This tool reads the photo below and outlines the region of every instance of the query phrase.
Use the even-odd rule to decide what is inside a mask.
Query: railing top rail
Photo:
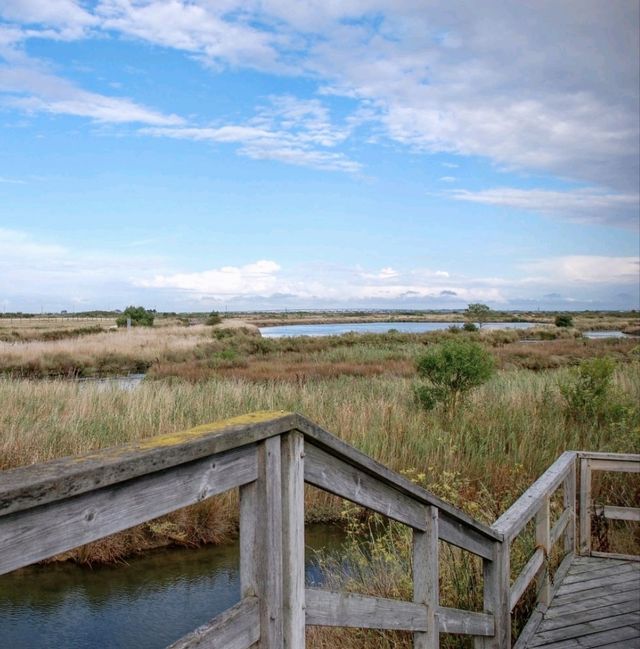
[[[64,458],[0,472],[0,516],[46,504],[119,483],[123,481],[236,448],[293,430],[299,430],[308,441],[421,503],[436,506],[458,524],[473,529],[488,538],[499,541],[503,539],[499,533],[379,463],[300,415],[283,411],[263,411],[204,425],[181,432],[145,439],[125,445],[105,449],[82,456]]]
[[[611,460],[622,462],[640,462],[640,454],[631,454],[619,453],[601,452],[577,451],[578,457],[586,459]]]
[[[140,440],[129,444],[108,448],[81,456],[68,457],[0,472],[0,516],[78,495],[130,479],[252,443],[294,429],[297,421],[296,414],[281,411],[262,411],[203,425],[184,431]]]
[[[574,451],[565,451],[520,497],[511,507],[500,516],[492,526],[492,529],[502,534],[507,541],[513,540],[534,515],[542,503],[545,496],[556,489],[574,467],[574,463],[578,453]]]

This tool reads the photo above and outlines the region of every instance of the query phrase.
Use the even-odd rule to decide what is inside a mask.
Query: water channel
[[[0,647],[15,649],[49,648],[54,649],[153,649],[165,647],[239,601],[239,549],[237,543],[231,545],[157,551],[116,566],[90,568],[64,563],[30,567],[0,577]],[[343,538],[341,528],[328,525],[312,525],[306,529],[306,579],[308,585],[319,585],[324,580],[313,551],[323,548],[338,549]]]

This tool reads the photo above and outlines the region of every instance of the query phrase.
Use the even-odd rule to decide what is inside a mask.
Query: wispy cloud
[[[560,191],[541,189],[523,189],[503,187],[479,191],[455,190],[450,194],[457,200],[519,209],[562,218],[580,223],[598,223],[633,228],[638,228],[638,212],[640,205],[640,195],[616,193],[592,189],[580,189]]]
[[[339,127],[332,123],[328,109],[317,100],[302,100],[289,96],[275,96],[270,98],[270,105],[259,107],[255,117],[242,124],[229,124],[218,127],[196,127],[168,128],[164,127],[142,128],[140,132],[151,136],[221,143],[239,144],[239,154],[255,159],[268,159],[291,164],[325,170],[356,173],[362,168],[359,163],[350,159],[342,153],[330,150],[349,136],[349,128]]]
[[[588,285],[599,284],[626,284],[637,285],[640,277],[640,257],[623,257],[588,255],[570,255],[532,261],[521,265],[527,272],[534,273],[533,277],[527,278],[526,282],[550,282]]]

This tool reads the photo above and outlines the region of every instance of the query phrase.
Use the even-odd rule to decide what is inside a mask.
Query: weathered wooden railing
[[[440,632],[475,636],[477,647],[503,649],[510,647],[510,614],[514,604],[535,575],[542,579],[541,602],[548,601],[550,585],[544,562],[551,546],[564,534],[566,551],[572,554],[575,543],[575,453],[566,453],[490,528],[395,473],[295,413],[271,412],[254,414],[85,456],[0,472],[0,575],[235,488],[240,487],[240,603],[171,646],[240,649],[302,649],[307,625],[346,626],[410,631],[417,649],[437,648]],[[413,602],[403,601],[304,587],[304,482],[375,511],[410,527],[413,532]],[[476,612],[444,607],[439,604],[439,540],[481,557],[484,565],[484,612]],[[538,550],[512,586],[509,577],[509,551],[511,542],[535,515]],[[565,510],[552,529],[549,525],[549,496],[560,484],[564,484]],[[609,508],[609,514],[619,517],[630,513]],[[601,456],[581,454],[580,459],[593,460]],[[624,456],[626,462],[637,462],[640,456]],[[586,471],[604,466],[591,463]]]

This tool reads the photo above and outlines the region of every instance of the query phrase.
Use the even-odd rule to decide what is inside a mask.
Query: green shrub
[[[560,385],[560,390],[565,402],[565,414],[570,418],[576,421],[602,423],[619,409],[619,405],[613,394],[613,377],[616,367],[616,363],[612,358],[604,357],[582,361],[579,366],[572,371],[570,380]]]
[[[132,306],[128,306],[121,315],[117,318],[116,323],[118,327],[126,326],[128,318],[130,318],[132,326],[153,326],[155,310],[147,310],[141,306],[136,307]]]
[[[219,324],[219,323],[223,321],[220,315],[217,311],[212,311],[207,318],[205,325],[211,325],[211,326]]]
[[[463,340],[450,340],[434,347],[418,358],[416,362],[418,375],[427,382],[416,387],[416,397],[423,407],[428,410],[433,409],[438,403],[442,403],[447,414],[451,416],[462,402],[467,392],[487,381],[494,371],[494,360],[491,354],[477,343]]]
[[[573,320],[571,315],[567,314],[560,314],[555,317],[555,325],[558,327],[573,327]]]
[[[463,326],[464,331],[469,332],[475,332],[479,329],[478,328],[473,322],[465,322]]]

